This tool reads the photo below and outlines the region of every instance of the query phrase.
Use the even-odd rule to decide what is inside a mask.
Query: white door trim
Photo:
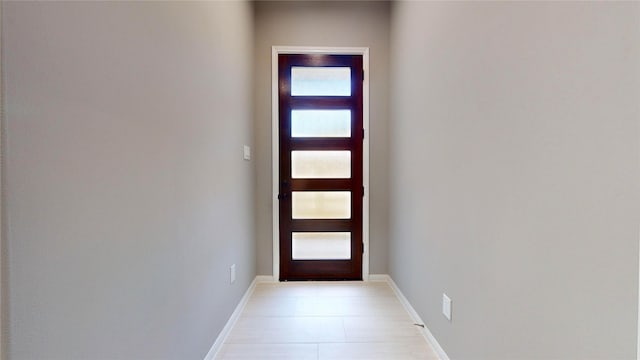
[[[278,54],[330,54],[363,55],[363,68],[365,75],[363,83],[363,124],[365,131],[365,137],[363,141],[363,184],[365,189],[363,203],[363,242],[364,250],[362,262],[362,272],[363,280],[368,280],[369,274],[369,141],[370,137],[369,130],[369,48],[365,47],[309,47],[287,46],[272,46],[272,194],[273,232],[272,236],[273,244],[273,278],[278,282],[279,276],[279,206],[278,198],[279,168],[278,97]]]

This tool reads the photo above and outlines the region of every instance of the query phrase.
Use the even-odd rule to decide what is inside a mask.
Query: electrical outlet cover
[[[451,321],[451,308],[452,302],[450,298],[445,294],[443,292],[442,305],[442,312],[445,317],[450,321]]]
[[[235,282],[236,278],[236,268],[234,263],[230,268],[230,283],[233,284]]]

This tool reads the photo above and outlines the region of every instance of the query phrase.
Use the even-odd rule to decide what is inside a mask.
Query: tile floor
[[[239,319],[230,333],[216,359],[294,359],[298,360],[307,359],[321,360],[326,359],[387,359],[391,360],[420,359],[437,360],[437,356],[415,325],[387,282],[289,282],[285,283],[258,283]]]

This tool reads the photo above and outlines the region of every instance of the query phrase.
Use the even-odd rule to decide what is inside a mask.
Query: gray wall
[[[631,359],[636,357],[638,286],[639,163],[640,73],[640,3],[454,3],[394,2],[391,25],[392,60],[391,185],[390,273],[452,359]],[[453,299],[453,322],[448,322],[440,312],[443,291]]]
[[[274,2],[259,2],[255,2],[255,68],[254,91],[256,162],[256,208],[257,270],[259,274],[272,274],[272,194],[271,91],[271,46],[325,46],[370,47],[370,128],[368,133],[370,144],[370,273],[387,273],[388,228],[388,197],[389,165],[388,161],[389,65],[389,2],[334,2],[330,1]]]
[[[171,3],[91,2],[5,2],[3,12],[3,41],[7,142],[4,147],[9,238],[10,359],[203,359],[255,274],[253,226],[253,163],[242,160],[242,145],[251,141],[252,10],[249,2]],[[229,286],[229,266],[237,263],[238,281]]]
[[[5,278],[7,273],[4,269],[6,265],[6,248],[4,220],[4,212],[2,204],[2,197],[4,193],[3,186],[4,182],[3,180],[4,172],[2,171],[3,155],[1,152],[4,134],[0,125],[0,359],[5,359],[4,350],[6,346],[7,323],[6,318],[7,312],[5,299],[7,282]],[[0,2],[0,124],[4,122],[4,99],[3,76],[2,53],[2,5]]]

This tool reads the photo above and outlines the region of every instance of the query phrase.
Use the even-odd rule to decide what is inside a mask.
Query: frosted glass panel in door
[[[351,151],[292,151],[291,157],[292,165],[291,169],[293,178],[351,178]]]
[[[351,233],[347,232],[292,232],[292,258],[295,260],[347,260],[351,258]]]
[[[347,67],[294,67],[291,68],[291,96],[351,96],[351,68]]]
[[[351,137],[351,110],[293,110],[291,113],[291,136],[295,138],[298,137]]]
[[[348,191],[326,191],[322,192],[310,191],[294,191],[292,194],[292,219],[349,219],[351,216],[351,193]]]

